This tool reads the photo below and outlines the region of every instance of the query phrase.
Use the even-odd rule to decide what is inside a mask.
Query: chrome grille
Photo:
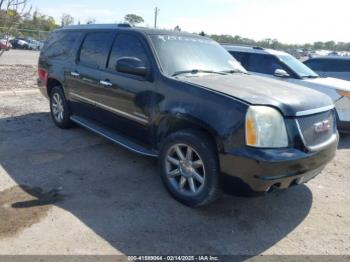
[[[326,112],[321,113],[297,118],[297,122],[300,128],[301,135],[302,135],[304,140],[305,146],[310,147],[316,146],[322,143],[327,141],[331,138],[334,133],[335,127],[335,119],[334,112],[335,111],[331,110]],[[322,132],[317,132],[314,126],[325,121],[329,121],[331,127],[327,130]]]

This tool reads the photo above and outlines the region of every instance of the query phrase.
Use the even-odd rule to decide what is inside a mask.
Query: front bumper
[[[239,149],[233,149],[230,153],[220,155],[220,165],[222,173],[234,179],[235,182],[239,181],[244,183],[244,186],[248,186],[252,191],[261,193],[266,192],[273,188],[285,189],[295,185],[304,183],[316,176],[323,170],[327,163],[331,161],[335,155],[339,139],[338,135],[336,140],[326,148],[317,152],[304,152],[300,150],[291,148],[285,149],[261,149],[244,147]]]

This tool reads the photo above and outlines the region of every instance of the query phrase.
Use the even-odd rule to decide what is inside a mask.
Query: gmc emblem
[[[331,126],[331,124],[329,120],[325,120],[325,121],[314,124],[314,130],[316,133],[320,133],[325,132],[329,130],[330,130]]]

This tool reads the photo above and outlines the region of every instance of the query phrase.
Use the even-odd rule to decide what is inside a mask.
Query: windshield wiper
[[[231,74],[239,73],[246,74],[245,72],[238,70],[227,70],[223,71],[219,71],[222,73]]]
[[[194,75],[199,73],[203,73],[216,74],[224,75],[227,73],[223,72],[217,72],[219,71],[206,70],[194,69],[192,70],[184,70],[175,72],[172,76],[177,76],[183,74],[194,74]]]

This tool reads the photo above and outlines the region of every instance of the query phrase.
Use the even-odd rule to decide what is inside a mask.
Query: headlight
[[[246,132],[246,144],[253,147],[274,148],[282,148],[288,146],[288,138],[285,123],[283,118],[279,111],[271,107],[261,106],[251,106],[248,110],[246,116],[246,122],[245,126]]]
[[[345,97],[350,98],[350,92],[349,91],[345,91],[337,90],[337,92],[340,96],[344,96]]]

